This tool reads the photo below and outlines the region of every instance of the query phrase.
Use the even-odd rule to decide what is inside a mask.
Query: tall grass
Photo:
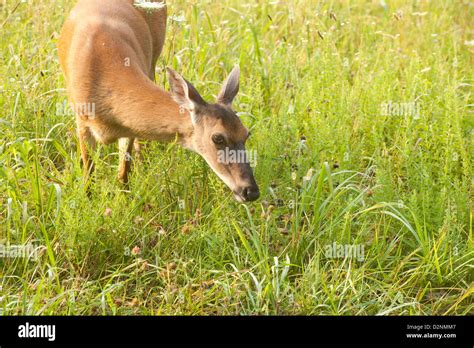
[[[118,160],[117,147],[101,147],[96,154],[97,168],[90,198],[83,187],[74,118],[60,112],[66,96],[57,58],[56,39],[71,2],[40,0],[28,3],[0,1],[1,48],[0,87],[0,245],[34,245],[38,258],[0,258],[0,314],[297,314],[362,315],[437,314],[448,315],[473,313],[473,203],[472,26],[473,4],[467,1],[279,1],[168,1],[170,17],[166,45],[157,67],[157,83],[168,89],[163,68],[171,66],[191,80],[207,99],[214,98],[224,77],[237,62],[242,70],[241,92],[234,106],[253,133],[249,146],[259,154],[255,175],[263,193],[260,201],[247,206],[236,203],[228,190],[199,157],[172,144],[147,143],[141,162],[135,163],[129,191],[114,181]],[[334,244],[364,246],[363,261],[350,256],[330,258],[325,249]],[[398,105],[414,103],[418,112],[393,112],[383,115],[382,104],[391,102]]]

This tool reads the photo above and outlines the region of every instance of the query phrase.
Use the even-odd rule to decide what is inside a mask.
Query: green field
[[[74,1],[52,0],[21,1],[1,0],[0,5],[1,48],[0,71],[0,245],[0,305],[0,314],[62,315],[85,314],[207,315],[266,314],[351,315],[465,315],[474,313],[473,157],[474,151],[473,85],[474,5],[471,1],[434,0],[430,1],[327,1],[305,0],[277,1],[200,1],[168,0],[169,18],[166,44],[156,70],[157,84],[169,89],[164,67],[171,66],[192,82],[208,101],[215,97],[222,81],[236,63],[241,67],[241,91],[233,105],[252,132],[247,148],[258,154],[255,176],[263,195],[256,203],[240,205],[200,157],[173,144],[145,143],[142,160],[135,162],[128,190],[117,182],[118,146],[101,146],[94,155],[97,166],[90,198],[84,188],[74,117],[64,107],[67,98],[56,47],[59,30]],[[12,257],[12,249],[31,244],[37,258]]]

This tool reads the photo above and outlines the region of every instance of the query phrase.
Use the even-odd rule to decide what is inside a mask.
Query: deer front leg
[[[95,151],[96,145],[96,141],[89,128],[84,126],[78,121],[78,134],[79,142],[81,153],[83,168],[83,174],[84,182],[87,184],[94,170],[94,164],[92,159],[88,151]]]
[[[119,138],[119,161],[118,180],[126,185],[128,182],[128,176],[131,169],[132,156],[132,152],[134,145],[135,138]]]

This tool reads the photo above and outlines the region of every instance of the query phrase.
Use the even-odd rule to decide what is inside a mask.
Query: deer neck
[[[124,94],[117,96],[122,100],[118,103],[124,107],[120,111],[123,125],[136,137],[146,140],[155,140],[163,142],[168,142],[177,141],[183,146],[192,150],[191,138],[194,130],[190,115],[188,110],[180,107],[172,98],[170,93],[159,87],[147,78],[137,80],[132,84],[128,83],[122,91]]]

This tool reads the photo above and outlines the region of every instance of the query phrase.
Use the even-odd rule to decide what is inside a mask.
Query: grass
[[[166,46],[157,66],[157,83],[168,88],[163,68],[169,65],[191,80],[207,99],[214,98],[224,77],[237,62],[242,68],[241,92],[234,106],[253,133],[249,148],[258,152],[256,178],[262,190],[261,200],[249,206],[238,204],[201,158],[172,144],[147,143],[141,163],[135,163],[129,192],[115,181],[118,159],[117,146],[102,147],[96,152],[97,170],[90,199],[84,191],[74,117],[61,111],[66,95],[55,44],[62,24],[72,4],[64,0],[24,2],[0,1],[1,50],[0,83],[0,245],[34,245],[38,258],[0,258],[0,313],[4,315],[91,314],[209,315],[264,314],[357,315],[465,315],[474,313],[473,162],[472,66],[473,62],[473,4],[468,1],[323,1],[298,0],[282,2],[224,0],[220,2],[169,0],[169,20]],[[351,257],[328,258],[327,248],[334,244],[364,247],[364,260]],[[382,106],[390,102],[398,107],[416,105],[416,111],[392,109],[387,115]]]

